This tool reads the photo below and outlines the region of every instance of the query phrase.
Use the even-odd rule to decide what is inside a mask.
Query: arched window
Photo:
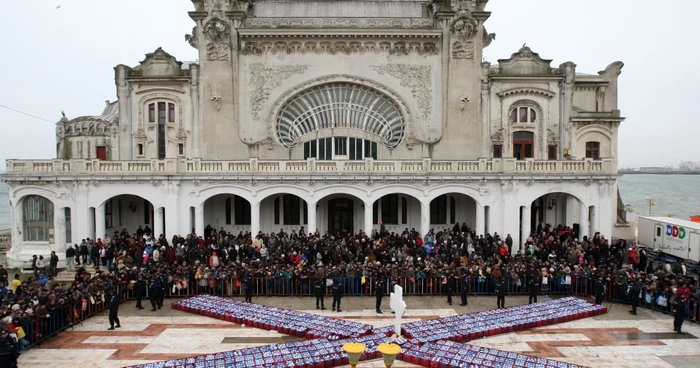
[[[361,85],[352,83],[338,82],[313,87],[303,91],[289,99],[281,108],[277,116],[276,128],[279,141],[285,148],[292,148],[296,146],[299,138],[307,134],[324,129],[344,128],[360,130],[380,137],[387,148],[394,149],[403,141],[405,130],[405,123],[404,118],[399,107],[393,99],[380,91]]]
[[[530,132],[522,131],[517,132],[513,133],[513,157],[519,160],[533,157],[534,137],[534,133]]]
[[[51,201],[41,196],[32,195],[25,198],[23,202],[23,237],[24,241],[40,241],[47,242],[53,240],[54,218],[54,207]]]
[[[167,124],[176,122],[175,113],[175,104],[171,102],[153,102],[148,105],[148,123],[156,124],[156,138],[158,159],[166,159],[167,139]],[[138,147],[140,151],[143,147]]]
[[[535,109],[531,107],[522,106],[512,109],[510,115],[510,123],[534,123],[537,118],[537,114]]]

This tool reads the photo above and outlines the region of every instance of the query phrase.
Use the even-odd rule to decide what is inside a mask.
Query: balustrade
[[[145,173],[170,175],[184,173],[292,173],[296,174],[313,173],[348,173],[441,174],[470,174],[474,173],[493,174],[507,173],[538,174],[616,174],[612,159],[594,160],[589,159],[560,161],[517,160],[512,158],[503,159],[464,161],[420,160],[382,160],[346,161],[342,160],[330,161],[313,160],[261,161],[257,159],[229,161],[223,160],[178,159],[121,161],[84,160],[7,160],[7,174],[63,175],[87,173],[104,174],[122,174]]]

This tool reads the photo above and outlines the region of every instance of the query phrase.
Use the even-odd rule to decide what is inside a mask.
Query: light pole
[[[647,200],[647,204],[648,208],[649,216],[652,216],[652,206],[654,206],[654,201],[651,197],[647,197],[646,200]]]

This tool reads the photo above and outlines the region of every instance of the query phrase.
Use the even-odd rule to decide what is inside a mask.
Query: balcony
[[[312,159],[306,160],[274,161],[253,159],[232,161],[191,159],[174,159],[123,161],[111,161],[76,159],[70,160],[6,160],[7,170],[6,177],[31,175],[36,176],[109,175],[209,175],[214,174],[235,175],[250,174],[257,175],[282,174],[305,175],[359,174],[394,175],[438,174],[461,175],[539,175],[550,174],[573,175],[613,175],[618,172],[611,158],[596,160],[587,159],[579,160],[552,161],[518,160],[511,158],[502,159],[466,161],[402,160],[390,161],[369,159],[362,161],[320,161]]]

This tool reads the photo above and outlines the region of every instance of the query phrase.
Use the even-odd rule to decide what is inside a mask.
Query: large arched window
[[[534,145],[534,135],[532,132],[522,131],[517,132],[513,133],[513,157],[519,160],[530,158],[534,157],[533,149]]]
[[[386,147],[393,150],[402,142],[405,131],[405,123],[404,118],[397,104],[389,96],[375,89],[352,83],[338,82],[313,87],[303,91],[288,100],[282,107],[277,116],[276,128],[279,141],[284,147],[291,148],[296,147],[298,138],[306,134],[324,129],[343,128],[355,129],[373,134],[382,138]]]
[[[47,199],[40,196],[32,195],[25,198],[23,202],[23,237],[24,241],[50,241],[53,237],[54,222],[53,203]]]

